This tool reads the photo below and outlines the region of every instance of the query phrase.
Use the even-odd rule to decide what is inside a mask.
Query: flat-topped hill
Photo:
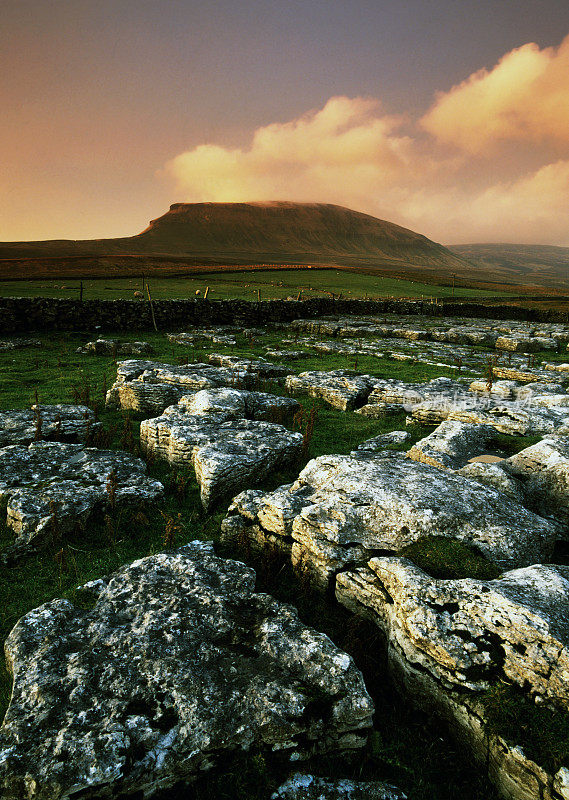
[[[60,240],[37,242],[0,243],[0,259],[68,259],[78,257],[102,258],[112,256],[184,259],[188,266],[283,264],[360,267],[370,269],[417,267],[435,269],[444,272],[470,269],[464,259],[422,235],[389,222],[336,205],[313,203],[269,202],[259,203],[176,203],[162,216],[150,222],[149,226],[138,235],[124,238],[74,241]]]

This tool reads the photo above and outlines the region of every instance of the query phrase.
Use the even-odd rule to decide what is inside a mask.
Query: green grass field
[[[314,297],[328,297],[332,294],[354,299],[394,297],[421,298],[452,298],[452,286],[439,286],[353,272],[331,270],[305,269],[272,271],[264,270],[228,274],[217,273],[180,278],[150,279],[149,284],[153,299],[195,298],[198,291],[203,295],[209,285],[209,299],[236,299],[257,300],[260,292],[261,299],[285,299],[290,296],[296,298],[301,290],[303,299]],[[73,299],[79,298],[80,280],[56,280],[16,281],[0,281],[0,297],[30,297],[37,296]],[[83,281],[83,299],[132,299],[135,291],[142,291],[142,278],[136,279],[100,279]],[[494,297],[504,295],[504,291],[494,292],[486,290],[457,287],[454,295],[464,297]]]
[[[376,703],[375,727],[368,750],[352,763],[338,759],[325,765],[328,773],[354,777],[388,779],[401,786],[413,800],[494,800],[495,795],[484,779],[466,765],[455,745],[444,735],[436,719],[408,707],[395,693],[386,672],[378,630],[317,596],[300,583],[287,565],[250,557],[257,571],[259,588],[297,606],[304,621],[327,633],[339,645],[354,655]],[[166,536],[167,519],[176,521],[175,547],[196,538],[218,540],[224,506],[207,515],[200,506],[198,488],[193,473],[150,462],[148,471],[166,485],[165,499],[154,507],[119,513],[115,520],[94,519],[86,529],[0,570],[0,639],[4,639],[21,614],[56,597],[74,598],[76,586],[110,572],[125,563],[172,546]],[[41,334],[42,347],[0,353],[0,410],[27,407],[37,399],[42,403],[84,402],[96,410],[105,430],[105,447],[130,449],[138,455],[139,417],[104,409],[104,395],[117,373],[113,357],[78,355],[76,349],[86,338],[78,334]],[[348,453],[364,440],[388,430],[405,428],[405,412],[383,420],[373,420],[351,412],[344,413],[303,395],[299,399],[307,413],[315,406],[318,415],[307,457],[330,453]],[[191,796],[199,800],[264,800],[275,787],[276,774],[262,756],[242,757],[227,762],[225,778],[218,780],[213,775],[198,782]],[[238,346],[231,348],[213,345],[197,349],[171,345],[161,333],[115,334],[120,340],[146,339],[157,349],[153,359],[170,363],[205,360],[211,351],[248,356],[264,355],[264,346],[280,344],[282,332],[274,332],[255,342],[238,335]],[[410,381],[423,381],[440,375],[456,376],[458,370],[366,356],[358,358],[358,371]],[[354,357],[312,354],[293,364],[290,370],[354,368]],[[460,553],[444,551],[440,556],[429,550],[424,566],[448,570],[447,561],[456,569]],[[300,463],[286,473],[275,475],[262,486],[268,490],[294,479],[304,464]],[[12,680],[3,670],[0,676],[0,718],[8,702]],[[0,521],[0,549],[13,539],[4,522]],[[411,443],[425,435],[429,429],[413,426]],[[228,556],[247,558],[242,552],[221,551]],[[173,793],[168,800],[178,800],[189,795]],[[282,394],[283,388],[272,385],[267,390]]]

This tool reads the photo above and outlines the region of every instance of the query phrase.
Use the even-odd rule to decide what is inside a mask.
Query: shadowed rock
[[[15,681],[12,698],[0,735],[0,782],[5,800],[69,800],[76,798],[150,797],[155,792],[192,779],[232,751],[260,749],[282,751],[292,762],[311,755],[357,749],[364,745],[374,709],[360,673],[349,656],[337,649],[328,637],[302,625],[295,609],[254,591],[255,573],[243,564],[215,557],[211,543],[195,542],[174,553],[164,553],[142,559],[76,591],[73,601],[55,600],[23,616],[6,641],[7,660]]]
[[[95,433],[101,429],[101,424],[95,420],[95,413],[86,406],[60,404],[32,406],[30,410],[20,410],[8,411],[0,413],[0,447],[16,444],[28,444],[34,441],[45,440],[51,440],[73,442],[85,442]]]
[[[271,800],[406,800],[406,796],[397,788],[380,781],[354,781],[346,779],[328,779],[306,774],[297,773],[280,786],[271,796]]]
[[[147,342],[141,341],[127,342],[116,340],[111,340],[100,339],[88,342],[83,346],[78,348],[76,352],[81,354],[98,355],[110,355],[114,356],[121,355],[132,355],[137,356],[150,355],[154,352],[154,348]]]
[[[126,452],[100,450],[73,444],[38,442],[27,446],[13,445],[0,449],[0,506],[6,508],[8,526],[16,535],[15,544],[8,549],[8,553],[17,553],[43,541],[48,536],[58,537],[88,519],[96,508],[104,508],[112,503],[118,506],[148,502],[159,498],[163,492],[163,484],[147,477],[145,463]]]
[[[344,411],[349,411],[363,406],[377,379],[370,375],[361,375],[348,370],[333,370],[331,371],[320,371],[304,372],[297,375],[289,375],[286,380],[286,388],[292,392],[305,392],[314,397],[319,397],[334,407]]]

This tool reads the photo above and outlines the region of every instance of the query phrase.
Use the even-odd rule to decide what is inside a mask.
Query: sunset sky
[[[569,245],[569,0],[308,0],[0,0],[0,240],[110,237],[136,234],[174,202],[289,199],[338,203],[404,225],[443,243],[494,241]]]

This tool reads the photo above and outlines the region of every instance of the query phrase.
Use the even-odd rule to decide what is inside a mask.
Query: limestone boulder
[[[77,353],[92,355],[108,355],[112,356],[123,355],[139,356],[150,355],[154,353],[154,348],[148,342],[140,341],[128,342],[117,340],[98,339],[89,342],[77,349]]]
[[[0,352],[3,352],[34,347],[41,347],[43,343],[39,340],[26,338],[15,338],[8,340],[0,340]]]
[[[566,524],[569,520],[569,438],[565,436],[549,436],[509,458],[505,465],[511,474],[522,480],[526,493],[532,500],[537,509],[544,515],[554,514]]]
[[[330,405],[343,411],[351,411],[364,405],[377,379],[372,376],[358,374],[350,370],[333,370],[331,371],[317,371],[303,372],[298,375],[289,375],[286,379],[286,388],[291,392],[305,392],[311,396],[321,398]]]
[[[357,749],[364,745],[374,709],[360,673],[349,656],[337,649],[328,637],[302,625],[294,608],[278,603],[268,595],[255,593],[255,572],[241,563],[216,557],[210,543],[195,542],[178,551],[144,558],[76,591],[72,600],[54,600],[23,616],[6,641],[6,656],[15,682],[10,705],[0,733],[0,786],[4,800],[56,800],[146,797],[188,782],[233,751],[280,751],[292,762],[314,755]]]
[[[187,413],[197,415],[210,414],[221,415],[228,419],[245,419],[272,421],[290,421],[301,408],[300,404],[292,398],[279,396],[266,393],[228,388],[202,390],[193,395],[182,397],[177,405],[167,409],[165,413],[177,413],[183,408]]]
[[[140,432],[141,445],[146,453],[164,460],[173,465],[193,467],[199,484],[202,504],[206,509],[251,485],[263,480],[274,471],[289,467],[300,458],[303,437],[278,424],[248,419],[227,419],[227,415],[205,414],[199,415],[185,413],[169,409],[169,413],[160,417],[142,421]]]
[[[397,446],[405,444],[411,437],[410,432],[395,430],[377,436],[367,440],[360,444],[355,451],[350,454],[357,457],[368,456],[374,456],[380,452],[391,446]]]
[[[398,649],[414,668],[425,669],[441,684],[461,690],[480,691],[487,688],[499,677],[520,686],[532,696],[569,711],[569,566],[539,564],[507,572],[495,580],[479,581],[471,579],[435,580],[406,559],[394,557],[376,557],[366,567],[338,574],[336,593],[341,603],[355,610],[358,602],[370,612],[370,616],[388,633],[390,645]]]
[[[437,467],[449,469],[458,469],[466,464],[472,458],[482,454],[488,449],[489,443],[496,437],[496,430],[490,426],[480,424],[466,423],[455,420],[445,420],[432,433],[420,440],[408,451],[408,455],[411,459]]]
[[[469,479],[494,488],[508,496],[513,500],[523,505],[526,503],[526,496],[522,482],[508,471],[505,467],[503,461],[496,463],[486,463],[482,462],[468,463],[457,470],[457,474],[461,475]]]
[[[131,360],[117,363],[117,379],[106,395],[106,404],[110,407],[118,407],[144,414],[160,414],[167,406],[177,403],[181,397],[205,389],[224,387],[254,386],[260,375],[252,370],[240,372],[230,367],[217,367],[202,363],[197,363],[179,366],[156,362]]]
[[[282,365],[269,362],[262,358],[254,359],[249,359],[239,356],[213,353],[208,356],[209,363],[232,370],[237,374],[253,373],[264,379],[272,379],[286,376],[288,373],[288,368]]]
[[[16,444],[29,444],[34,441],[47,440],[54,440],[64,442],[85,442],[96,433],[101,430],[101,425],[95,418],[94,412],[86,406],[59,404],[54,405],[34,405],[28,410],[19,410],[0,412],[0,447]]]
[[[29,548],[43,543],[50,536],[55,541],[79,523],[84,524],[95,511],[153,502],[163,494],[163,484],[147,477],[145,463],[126,452],[100,450],[76,444],[64,444],[52,442],[35,442],[28,446],[12,445],[0,449],[0,508],[5,508],[7,525],[15,534],[15,541],[8,550],[8,554],[17,554]]]
[[[265,530],[273,537],[279,536],[297,568],[306,571],[316,584],[325,587],[338,571],[350,564],[365,564],[375,552],[396,552],[425,535],[447,536],[468,543],[502,568],[509,569],[542,561],[550,557],[557,534],[557,525],[524,508],[497,490],[461,476],[403,457],[401,453],[385,452],[371,459],[336,455],[319,457],[309,462],[293,485],[256,498],[245,514],[241,513],[237,497],[223,525],[227,536],[231,535],[258,540]],[[274,495],[274,512],[254,508],[256,504],[271,508]]]

